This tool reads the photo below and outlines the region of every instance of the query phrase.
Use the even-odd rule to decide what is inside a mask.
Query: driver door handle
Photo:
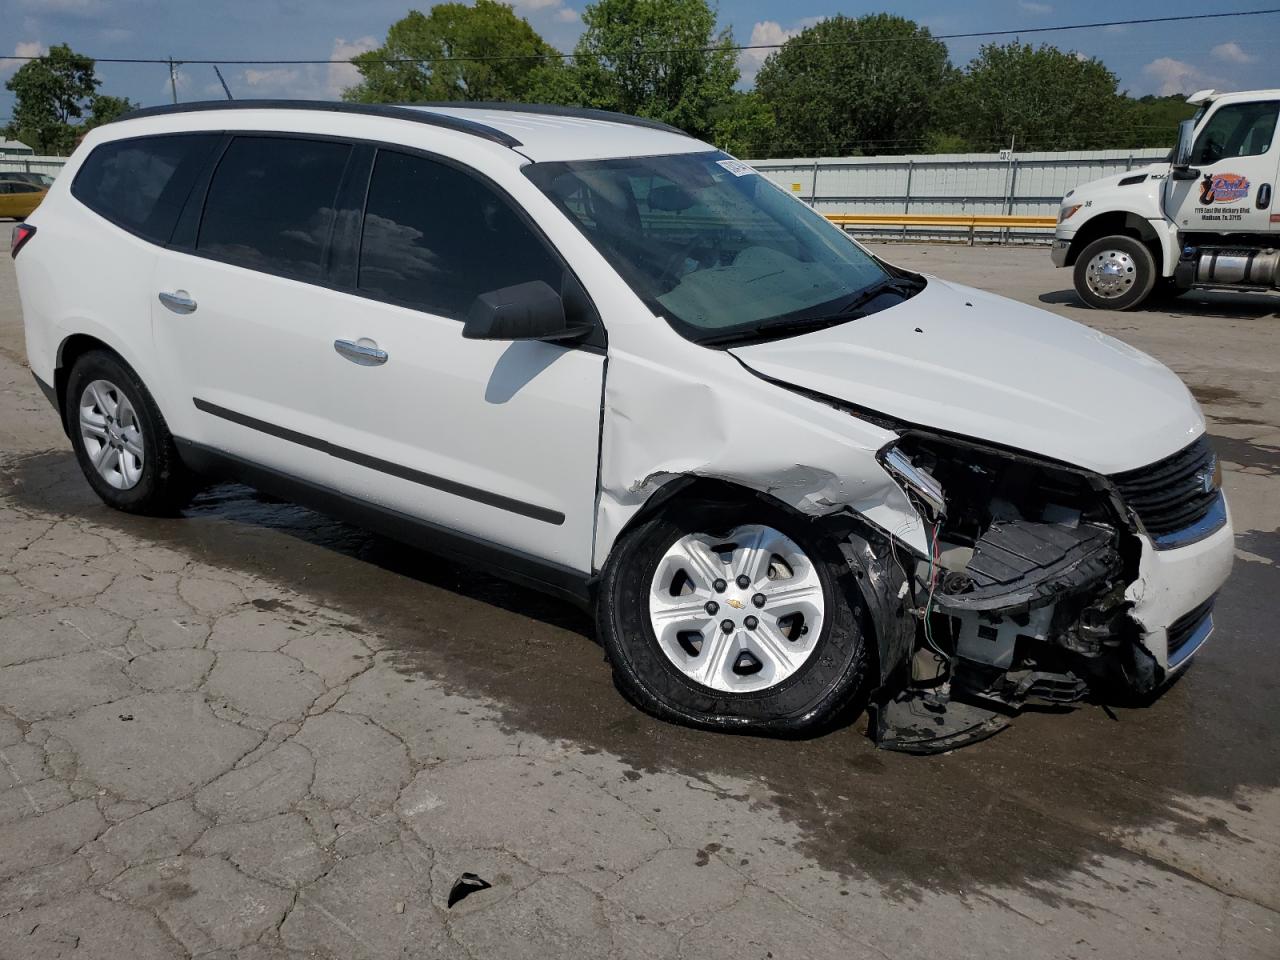
[[[158,294],[159,301],[167,308],[173,312],[180,314],[189,314],[195,311],[198,303],[184,290],[178,290],[172,293],[163,291]]]
[[[356,341],[340,339],[334,341],[334,349],[338,354],[355,363],[366,366],[375,366],[384,364],[389,356],[387,352],[379,348],[375,342],[366,338]]]

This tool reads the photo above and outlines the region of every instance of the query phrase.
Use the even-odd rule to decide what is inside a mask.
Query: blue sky
[[[345,57],[379,43],[389,25],[411,8],[405,0],[0,0],[0,82],[19,65],[4,55],[38,53],[53,43],[68,42],[77,50],[97,57],[286,58]],[[1276,85],[1274,63],[1280,49],[1280,14],[1262,17],[1068,32],[1026,38],[1101,57],[1120,78],[1121,86],[1134,94],[1187,92],[1206,86],[1229,89]],[[1056,0],[921,0],[917,2],[837,3],[815,0],[726,0],[719,5],[719,18],[740,44],[778,42],[805,25],[840,12],[852,16],[884,10],[916,19],[938,34],[1037,27],[1096,19],[1104,20],[1267,8],[1264,0],[1227,0],[1222,7],[1184,0],[1088,6]],[[261,66],[223,68],[235,96],[331,98],[353,80],[350,66]],[[580,14],[584,0],[514,0],[513,6],[556,48],[569,50],[582,28]],[[100,64],[104,92],[125,95],[145,105],[169,101],[168,71],[162,66]],[[222,96],[209,66],[190,66],[180,70],[180,98],[190,100]],[[952,60],[961,65],[974,54],[981,40],[951,41]],[[740,60],[746,79],[753,75],[765,53],[746,52]],[[12,96],[0,89],[0,123],[8,117]]]

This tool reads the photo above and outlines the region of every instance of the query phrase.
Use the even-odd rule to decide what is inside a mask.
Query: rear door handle
[[[1258,192],[1256,202],[1256,208],[1260,210],[1264,210],[1270,207],[1272,190],[1271,184],[1267,183],[1260,186]]]
[[[184,290],[179,290],[172,293],[166,292],[160,292],[157,297],[163,305],[172,311],[179,314],[189,314],[195,311],[197,307],[196,301]]]
[[[338,354],[355,363],[366,366],[375,366],[384,364],[389,356],[387,352],[379,348],[375,342],[366,338],[355,341],[340,339],[334,341],[334,349]]]

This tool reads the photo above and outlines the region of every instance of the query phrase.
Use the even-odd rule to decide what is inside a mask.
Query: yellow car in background
[[[32,213],[47,194],[48,187],[23,176],[0,173],[0,218],[24,219]]]

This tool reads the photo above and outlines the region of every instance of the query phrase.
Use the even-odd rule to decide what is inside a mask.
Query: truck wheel
[[[869,647],[874,635],[857,587],[839,550],[801,522],[766,504],[736,506],[677,505],[639,525],[615,546],[601,583],[596,621],[619,688],[633,703],[663,719],[689,725],[746,732],[797,735],[813,733],[859,706],[870,667]]]
[[[1101,238],[1089,244],[1078,256],[1074,270],[1074,286],[1080,297],[1091,307],[1098,309],[1125,310],[1133,308],[1146,299],[1155,284],[1157,273],[1154,259],[1148,247],[1141,242],[1128,236],[1116,235]]]

